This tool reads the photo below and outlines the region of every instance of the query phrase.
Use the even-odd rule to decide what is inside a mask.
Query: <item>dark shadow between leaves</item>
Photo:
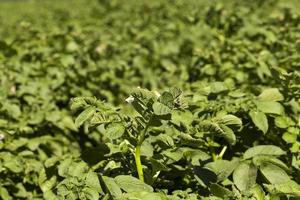
[[[207,169],[196,166],[195,166],[193,170],[195,175],[207,186],[211,184],[211,183],[215,183],[217,180],[217,175],[211,171]]]
[[[81,158],[90,166],[92,166],[96,164],[105,158],[104,156],[109,153],[109,148],[104,144],[102,144],[97,147],[90,148],[81,153]]]

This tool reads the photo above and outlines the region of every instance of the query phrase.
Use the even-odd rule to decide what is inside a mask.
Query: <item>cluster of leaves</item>
[[[161,0],[147,1],[92,0],[40,1],[1,2],[0,5],[0,45],[0,198],[5,200],[16,199],[112,199],[207,199],[211,200],[224,199],[300,199],[300,108],[299,1],[257,0],[251,2],[234,0],[210,1],[165,1]],[[75,9],[69,9],[72,3]]]

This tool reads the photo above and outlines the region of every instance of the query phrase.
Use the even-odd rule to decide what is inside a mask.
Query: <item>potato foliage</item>
[[[151,1],[119,0],[46,0],[0,1],[0,199],[7,200],[23,199],[68,200],[84,199],[151,200],[191,200],[202,199],[207,200],[230,199],[271,200],[300,199],[300,3],[295,0],[255,0],[251,1],[229,0],[155,0]]]

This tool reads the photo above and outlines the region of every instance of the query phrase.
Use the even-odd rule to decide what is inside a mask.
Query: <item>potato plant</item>
[[[227,199],[232,200],[300,200],[300,92],[299,19],[300,3],[296,0],[255,0],[251,1],[229,0],[183,0],[124,1],[116,0],[35,0],[25,1],[0,1],[0,199],[7,200],[21,199],[46,200],[96,200],[100,199],[139,200],[194,200],[198,199],[209,200]]]

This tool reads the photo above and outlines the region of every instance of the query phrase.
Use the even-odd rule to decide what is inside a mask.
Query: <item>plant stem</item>
[[[227,148],[227,146],[224,146],[219,155],[218,156],[219,159],[223,159],[222,158]]]
[[[143,182],[144,182],[144,178],[142,166],[141,159],[141,146],[144,140],[145,140],[145,136],[147,131],[149,127],[149,123],[151,119],[150,119],[148,123],[147,123],[145,128],[141,133],[138,140],[138,143],[135,149],[135,158],[136,166],[138,174],[139,179]]]
[[[212,156],[213,161],[216,161],[217,159],[217,157],[215,153],[213,151]]]
[[[142,166],[141,159],[140,155],[141,145],[137,145],[135,151],[135,160],[138,174],[139,178],[142,182],[144,182],[144,178]]]

